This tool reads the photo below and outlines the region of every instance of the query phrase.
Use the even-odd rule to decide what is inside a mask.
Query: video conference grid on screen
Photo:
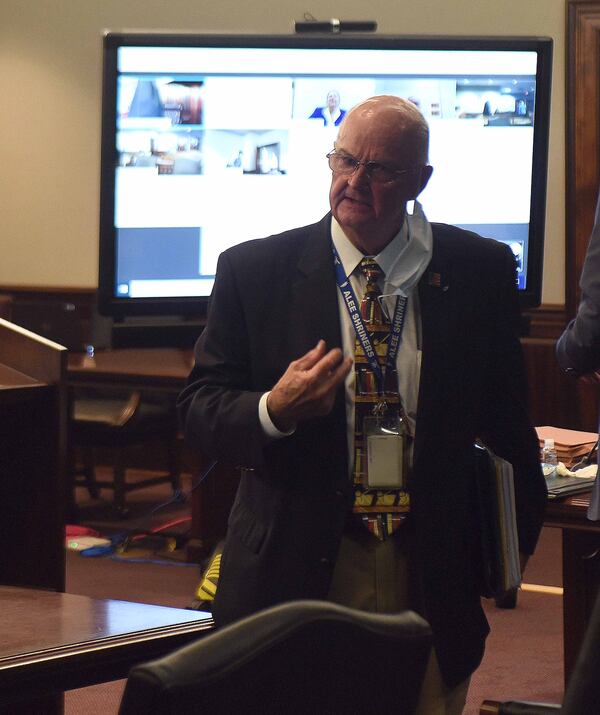
[[[176,47],[120,47],[118,57],[116,138],[119,164],[115,167],[116,296],[124,298],[210,295],[219,252],[234,244],[319,220],[328,209],[329,171],[325,155],[330,151],[346,111],[362,99],[378,94],[392,94],[408,98],[420,108],[430,125],[430,160],[435,174],[420,199],[429,220],[454,224],[509,243],[517,258],[520,289],[525,287],[530,205],[535,100],[536,52],[479,51]]]

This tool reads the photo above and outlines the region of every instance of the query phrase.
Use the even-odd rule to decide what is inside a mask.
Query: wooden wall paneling
[[[591,232],[600,185],[600,2],[587,0],[567,0],[567,93],[566,121],[567,133],[566,142],[567,156],[566,179],[566,266],[565,277],[566,317],[570,319],[575,316],[580,297],[579,279],[583,265]],[[573,397],[570,408],[576,414],[572,426],[592,431],[597,430],[598,390],[577,382],[573,390]]]
[[[567,322],[566,314],[564,306],[554,305],[543,305],[525,314],[529,319],[530,328],[527,336],[522,339],[522,344],[526,366],[529,386],[529,402],[533,421],[537,425],[552,425],[594,432],[597,428],[598,390],[564,375],[558,365],[555,355],[555,345]]]
[[[567,260],[566,283],[567,315],[571,317],[575,315],[579,297],[578,283],[592,226],[600,182],[600,18],[600,1],[568,0],[567,85],[567,176],[566,198],[567,235],[566,256]]]
[[[522,342],[529,387],[529,405],[533,422],[537,425],[549,425],[595,432],[597,423],[596,413],[597,391],[570,378],[561,371],[555,357],[555,340],[544,338],[524,338]]]
[[[568,405],[571,400],[574,386],[572,381],[565,383],[566,379],[561,373],[554,357],[554,341],[543,338],[525,338],[522,342],[529,387],[529,400],[530,414],[535,425],[553,425],[568,426],[565,420],[568,411]]]

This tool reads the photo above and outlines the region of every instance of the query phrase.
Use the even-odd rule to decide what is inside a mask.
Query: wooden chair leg
[[[68,480],[66,498],[67,502],[65,515],[66,523],[77,523],[79,518],[76,500],[77,474],[77,455],[74,446],[70,443],[68,457],[68,472],[67,476]]]
[[[83,463],[85,483],[91,498],[95,499],[99,498],[99,489],[95,477],[95,471],[94,454],[92,446],[83,450]]]
[[[122,450],[118,448],[114,450],[113,472],[114,488],[114,504],[120,514],[124,515],[127,510],[125,505],[126,483],[125,485],[126,471],[122,454]]]
[[[180,469],[178,445],[176,438],[168,439],[167,445],[168,463],[171,484],[174,492],[180,488]]]

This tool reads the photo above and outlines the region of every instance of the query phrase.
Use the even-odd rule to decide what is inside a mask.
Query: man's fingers
[[[325,341],[321,339],[317,344],[317,345],[295,361],[296,366],[300,369],[307,370],[311,369],[323,356],[326,348]]]
[[[328,381],[335,385],[344,380],[347,375],[353,366],[353,362],[352,358],[346,358],[344,359],[340,351],[339,356],[331,356],[331,359],[327,361],[327,368],[320,374]]]
[[[273,388],[267,400],[267,407],[272,420],[280,430],[285,432],[300,420],[328,413],[331,409],[337,388],[343,381],[354,364],[352,358],[343,358],[342,351],[336,347],[325,354],[326,346],[324,341],[320,340],[317,346],[292,363],[281,378]]]
[[[318,380],[327,375],[337,368],[343,359],[342,351],[338,348],[333,348],[319,359],[310,369],[311,377]]]
[[[320,340],[317,345],[303,356],[295,361],[296,368],[307,372],[307,376],[310,381],[320,382],[341,366],[346,362],[343,358],[343,354],[340,348],[334,348],[325,354],[326,346],[325,341]],[[350,368],[352,360],[348,358],[349,363],[342,368],[345,376]]]
[[[338,381],[344,380],[349,373],[353,367],[354,362],[352,358],[346,357],[342,362],[336,371],[336,376]]]
[[[333,395],[339,385],[343,382],[353,365],[353,358],[348,358],[342,359],[341,350],[338,354],[334,354],[328,353],[313,370],[319,370],[311,376],[315,391],[315,396],[317,399]]]

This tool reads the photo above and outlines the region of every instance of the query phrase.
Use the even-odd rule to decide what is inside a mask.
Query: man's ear
[[[430,165],[424,165],[420,170],[415,176],[414,185],[414,191],[411,193],[410,200],[415,200],[426,187],[433,172],[433,167]]]

